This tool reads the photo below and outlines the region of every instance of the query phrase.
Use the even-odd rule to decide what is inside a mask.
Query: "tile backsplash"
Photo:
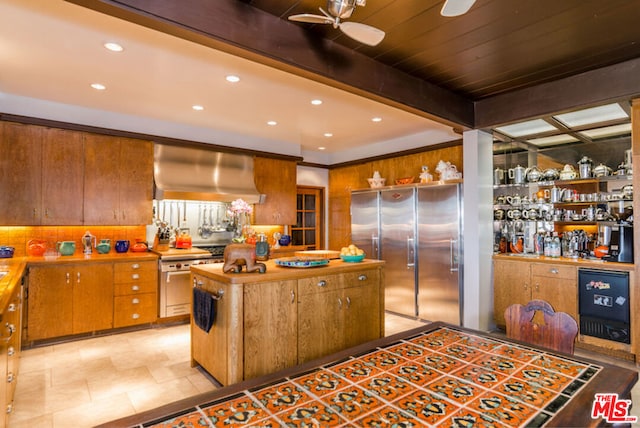
[[[113,241],[121,239],[129,240],[134,244],[138,238],[146,241],[146,226],[0,226],[0,246],[11,246],[15,248],[14,257],[27,256],[26,249],[28,241],[32,239],[46,240],[48,248],[55,249],[57,241],[75,241],[77,250],[82,251],[81,237],[88,231],[97,238],[98,242],[102,239],[110,239]]]

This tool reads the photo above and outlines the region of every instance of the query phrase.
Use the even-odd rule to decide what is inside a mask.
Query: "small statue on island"
[[[240,273],[242,269],[242,265],[246,267],[246,272],[251,273],[255,272],[264,273],[266,272],[266,264],[255,261],[255,248],[253,245],[245,244],[231,244],[226,246],[224,253],[224,263],[222,269],[224,273]]]

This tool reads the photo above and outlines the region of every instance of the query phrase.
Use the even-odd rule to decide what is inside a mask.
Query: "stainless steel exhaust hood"
[[[227,202],[240,198],[249,203],[261,203],[265,197],[256,190],[254,180],[253,157],[246,155],[218,152],[189,147],[154,144],[154,161],[155,199],[205,200]]]

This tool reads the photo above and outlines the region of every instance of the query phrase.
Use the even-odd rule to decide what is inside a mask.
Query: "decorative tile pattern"
[[[602,368],[500,340],[478,336],[449,327],[436,329],[309,372],[232,396],[146,426],[165,427],[195,427],[218,426],[241,427],[313,427],[319,426],[412,427],[434,426],[451,427],[484,427],[543,426]]]

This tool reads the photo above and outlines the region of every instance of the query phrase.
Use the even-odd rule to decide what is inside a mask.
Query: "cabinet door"
[[[27,340],[40,340],[72,334],[73,298],[73,290],[74,286],[71,276],[73,265],[58,267],[53,266],[33,267],[29,268],[28,285],[27,324]]]
[[[380,295],[378,287],[359,286],[345,289],[342,297],[341,306],[341,315],[340,319],[344,335],[343,348],[347,348],[353,346],[382,337],[381,327],[381,310]]]
[[[78,132],[49,128],[43,133],[42,148],[42,202],[41,225],[75,225],[82,224],[83,218],[83,195],[84,155],[82,134]]]
[[[565,312],[578,321],[578,301],[577,268],[574,266],[568,266],[548,264],[532,264],[531,269],[532,299],[539,299],[547,301],[553,308],[557,312]]]
[[[0,207],[0,225],[33,225],[40,224],[42,192],[41,184],[42,178],[42,159],[41,144],[43,129],[42,127],[0,121]]]
[[[298,333],[297,322],[297,280],[290,280],[266,283],[244,284],[244,380],[280,370],[297,364],[297,337]]]
[[[84,146],[85,150],[84,201],[84,223],[92,225],[110,225],[119,224],[119,196],[120,176],[119,141],[114,137],[92,134],[85,134]]]
[[[113,327],[113,264],[88,264],[81,266],[76,266],[71,278],[74,283],[73,304],[73,334],[109,329]]]
[[[342,308],[344,297],[341,290],[335,290],[301,295],[298,304],[298,363],[302,363],[343,349],[344,339],[344,332],[342,328]]]
[[[120,138],[120,150],[119,204],[119,224],[130,225],[139,225],[151,223],[153,215],[152,209],[153,201],[153,143],[149,141],[138,140],[125,138]]]
[[[255,224],[284,225],[296,225],[297,167],[296,162],[292,161],[255,157],[254,162],[255,183],[258,191],[266,196],[265,202],[261,204],[255,204],[254,218]]]
[[[494,262],[494,319],[497,325],[501,326],[505,326],[504,312],[509,305],[517,303],[524,304],[531,300],[531,290],[530,281],[529,264],[525,262],[500,260]]]

